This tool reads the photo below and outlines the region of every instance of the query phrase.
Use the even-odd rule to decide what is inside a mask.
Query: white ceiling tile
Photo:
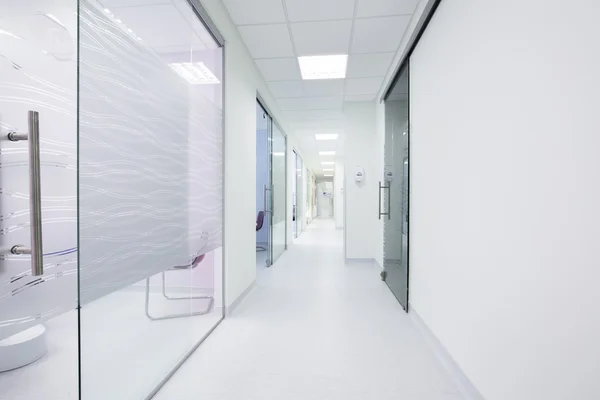
[[[346,79],[346,85],[345,94],[346,96],[357,95],[375,95],[379,90],[382,84],[383,78],[357,78],[353,79]]]
[[[354,14],[355,0],[285,0],[288,17],[291,22],[308,21],[334,20],[345,19],[352,19]]]
[[[344,115],[342,110],[304,110],[284,111],[284,115],[291,120],[301,121],[304,124],[308,123],[310,119],[311,120],[322,121],[339,120],[343,119]]]
[[[302,81],[299,80],[295,81],[288,81],[272,82],[268,82],[269,89],[275,98],[281,98],[302,97],[304,92],[303,89],[303,85]]]
[[[357,17],[359,18],[380,16],[403,15],[411,14],[415,11],[418,0],[358,0],[357,11]]]
[[[263,25],[241,26],[238,28],[253,58],[288,57],[294,55],[288,29],[287,24],[276,24],[274,25]]]
[[[352,21],[327,21],[325,22],[312,22],[291,24],[292,33],[295,46],[298,56],[333,54],[347,54],[349,48],[352,25]]]
[[[375,94],[371,94],[373,95],[354,95],[346,96],[344,97],[344,101],[349,102],[369,102],[374,100],[375,96]]]
[[[315,97],[322,96],[342,96],[343,94],[345,81],[342,79],[335,79],[331,80],[307,80],[303,81],[304,91],[304,96],[311,96]]]
[[[395,54],[393,51],[388,53],[360,54],[354,54],[349,56],[347,74],[347,78],[353,78],[374,77],[385,76],[390,66],[392,60]]]
[[[410,16],[398,16],[394,17],[390,17],[363,19],[357,19],[355,22],[353,41],[351,49],[351,53],[364,53],[387,52],[396,51],[399,45],[410,20]]]
[[[301,80],[300,72],[297,60],[296,58],[278,58],[274,59],[261,59],[255,60],[256,63],[266,81],[286,81]]]
[[[285,14],[281,0],[255,0],[251,1],[247,0],[223,0],[224,3],[232,19],[236,25],[253,24],[282,23],[286,22]]]
[[[340,97],[303,97],[301,98],[281,98],[277,100],[277,102],[282,110],[286,111],[303,110],[332,110],[341,109],[344,100]]]
[[[191,45],[196,45],[200,46],[204,44],[200,39],[195,31],[172,3],[133,7],[115,8],[113,11],[115,18],[120,19],[125,26],[130,29],[143,40],[143,43],[151,47],[161,47]],[[156,29],[157,26],[161,26],[168,27],[168,29]]]

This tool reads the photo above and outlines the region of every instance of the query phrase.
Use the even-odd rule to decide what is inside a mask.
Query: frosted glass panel
[[[183,358],[222,317],[221,289],[222,203],[222,53],[187,2],[138,1],[135,6],[120,7],[118,0],[106,10],[99,2],[81,0],[80,5],[80,94],[79,167],[81,342],[82,397],[86,399],[142,399],[149,395]]]

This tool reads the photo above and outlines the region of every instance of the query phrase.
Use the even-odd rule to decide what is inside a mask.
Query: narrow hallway
[[[371,399],[384,400],[458,400],[462,398],[416,328],[379,277],[378,266],[367,263],[343,264],[343,231],[335,229],[333,220],[315,220],[272,268],[266,269],[259,275],[256,287],[239,306],[200,347],[154,398],[161,400],[205,399],[210,400],[355,400]]]

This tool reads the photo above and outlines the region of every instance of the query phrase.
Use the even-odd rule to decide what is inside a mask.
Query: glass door
[[[296,194],[296,238],[303,232],[304,228],[304,176],[303,172],[304,170],[302,158],[295,152],[296,160],[296,184],[295,188]]]
[[[387,284],[404,309],[408,311],[408,228],[409,194],[409,145],[408,82],[408,68],[404,68],[385,102],[385,127],[386,131],[384,155],[385,165],[384,179],[379,183],[380,197],[380,217],[384,222],[384,250],[383,254],[384,266],[383,276]]]
[[[0,1],[0,295],[0,396],[3,400],[24,399],[74,399],[78,398],[77,224],[77,0],[53,0],[9,1]]]
[[[286,137],[275,122],[273,123],[271,133],[270,166],[271,188],[271,257],[271,264],[275,262],[286,249],[287,214],[286,205],[286,191],[287,177],[286,168],[287,152]]]
[[[0,396],[3,400],[48,399],[122,400],[151,398],[223,317],[222,257],[223,183],[223,49],[217,33],[209,32],[197,15],[204,15],[193,2],[109,1],[83,0],[0,0],[0,257]]]
[[[257,220],[256,235],[257,265],[270,267],[272,258],[272,193],[271,161],[272,145],[272,119],[262,106],[258,100],[256,106],[256,206]]]

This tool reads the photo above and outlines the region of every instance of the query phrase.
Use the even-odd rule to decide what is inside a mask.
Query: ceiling
[[[419,0],[222,0],[230,14],[285,118],[287,126],[291,127],[307,166],[318,175],[322,174],[320,161],[331,161],[332,157],[319,157],[318,151],[336,150],[338,157],[343,157],[344,132],[343,127],[343,108],[345,102],[356,102],[373,101],[381,86]],[[346,79],[302,81],[297,57],[303,56],[349,54]],[[336,133],[340,135],[337,141],[316,142],[314,133]]]

